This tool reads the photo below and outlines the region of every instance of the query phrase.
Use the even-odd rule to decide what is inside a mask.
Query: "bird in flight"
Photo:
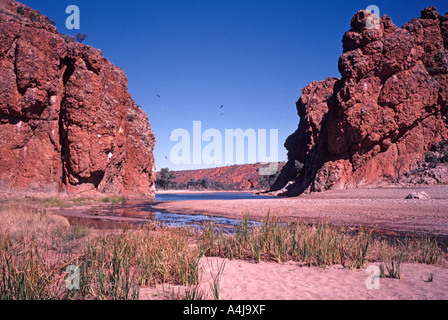
[[[157,94],[157,97],[160,98],[160,96],[161,95]]]
[[[222,109],[224,106],[225,105],[221,105],[220,109]]]

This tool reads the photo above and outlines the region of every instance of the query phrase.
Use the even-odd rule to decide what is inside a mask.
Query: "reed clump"
[[[356,230],[352,230],[344,226],[335,226],[328,223],[310,224],[294,222],[286,223],[275,217],[268,216],[262,224],[249,229],[249,216],[244,216],[234,234],[219,233],[212,224],[208,223],[204,228],[201,241],[203,254],[209,256],[218,256],[231,259],[242,259],[256,261],[272,261],[283,262],[288,260],[301,262],[309,266],[319,266],[325,268],[331,265],[338,264],[349,267],[353,269],[366,268],[368,262],[381,261],[389,261],[391,257],[400,255],[400,262],[414,262],[436,264],[442,252],[436,241],[427,237],[423,239],[415,239],[395,244],[391,244],[384,240],[374,239],[373,230],[361,227]]]
[[[82,299],[93,297],[100,299],[138,299],[138,287],[168,283],[182,285],[190,285],[197,284],[199,279],[198,265],[199,261],[199,252],[190,247],[187,234],[175,229],[168,229],[153,233],[153,229],[146,226],[136,230],[123,230],[120,234],[108,235],[87,243],[77,263],[80,269],[80,290],[73,291],[73,298]]]

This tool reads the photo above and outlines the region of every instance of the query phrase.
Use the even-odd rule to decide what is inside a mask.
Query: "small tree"
[[[39,19],[37,15],[33,12],[31,12],[30,15],[30,20],[33,22],[39,22]]]
[[[196,179],[192,178],[187,182],[187,189],[188,189],[192,188],[197,189],[198,181]]]
[[[156,180],[156,184],[161,187],[165,190],[171,187],[175,184],[176,178],[176,177],[175,173],[169,170],[169,168],[162,168],[159,174],[159,178]]]
[[[66,43],[72,43],[74,42],[74,38],[72,36],[65,34],[60,34],[60,36],[64,39]]]
[[[213,181],[206,177],[205,177],[203,178],[199,181],[199,182],[201,186],[205,189],[211,189],[213,186]]]
[[[76,41],[81,43],[85,40],[87,39],[88,35],[85,33],[78,33],[75,35]]]

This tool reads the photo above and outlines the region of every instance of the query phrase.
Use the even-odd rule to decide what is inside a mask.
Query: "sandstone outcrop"
[[[313,82],[302,90],[302,95],[297,103],[297,108],[300,119],[299,128],[284,142],[288,152],[288,161],[272,188],[273,191],[283,189],[288,182],[293,181],[285,190],[284,195],[297,195],[302,193],[365,186],[380,185],[397,179],[405,173],[415,169],[428,151],[438,142],[448,139],[448,14],[440,15],[433,6],[422,10],[420,18],[412,20],[399,29],[387,15],[380,18],[378,28],[368,28],[372,15],[367,11],[358,11],[351,21],[351,29],[342,37],[343,51],[337,64],[342,78],[328,78],[319,82]]]
[[[115,194],[122,194],[130,196],[154,196],[155,171],[153,153],[155,138],[144,111],[137,107],[127,89],[127,79],[123,71],[104,58],[100,50],[73,41],[70,37],[61,35],[46,16],[13,0],[1,0],[0,5],[0,109],[0,190],[59,192],[77,193],[84,192]]]

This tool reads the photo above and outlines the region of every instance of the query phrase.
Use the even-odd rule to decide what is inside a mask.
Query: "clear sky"
[[[88,33],[88,38],[84,43],[100,49],[105,57],[125,71],[129,81],[129,90],[133,98],[147,113],[157,141],[154,153],[157,170],[167,167],[174,171],[209,166],[204,164],[198,165],[174,165],[170,160],[170,150],[178,143],[170,141],[170,133],[181,127],[193,133],[193,121],[201,121],[203,131],[210,128],[218,129],[224,135],[226,129],[278,129],[279,160],[286,160],[286,151],[283,146],[285,139],[296,130],[299,120],[295,105],[301,94],[301,89],[313,80],[319,81],[331,76],[340,76],[337,67],[338,58],[342,51],[341,37],[349,28],[351,18],[359,10],[371,5],[379,6],[380,15],[387,14],[399,28],[413,18],[418,18],[424,6],[436,6],[440,14],[448,11],[447,0],[368,1],[230,0],[138,0],[126,1],[104,0],[25,0],[20,1],[54,20],[59,32],[72,35],[78,32]],[[68,16],[65,12],[66,7],[73,4],[79,6],[81,23],[80,30],[68,30],[64,24]]]

